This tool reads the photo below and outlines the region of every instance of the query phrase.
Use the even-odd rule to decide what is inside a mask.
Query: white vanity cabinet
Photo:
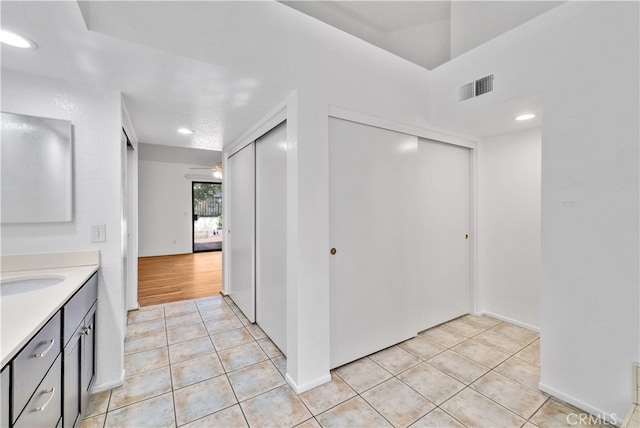
[[[63,335],[64,345],[64,415],[63,426],[71,428],[80,424],[79,416],[86,409],[90,391],[95,373],[95,344],[97,293],[97,276],[95,273],[85,284],[64,306],[64,330]]]

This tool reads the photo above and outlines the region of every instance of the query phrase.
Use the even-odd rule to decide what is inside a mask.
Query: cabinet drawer
[[[31,397],[34,391],[55,360],[61,350],[60,337],[61,339],[61,331],[60,312],[58,312],[35,336],[25,347],[12,362],[13,376],[14,381],[12,386],[13,416],[15,420]]]
[[[77,328],[83,321],[85,316],[97,299],[97,286],[98,284],[97,273],[95,273],[64,306],[64,329],[63,333],[65,345],[70,340]]]
[[[59,356],[27,404],[25,409],[15,423],[13,428],[36,428],[43,427],[52,428],[56,427],[59,422],[61,415],[61,399],[62,395],[61,380],[61,357]]]

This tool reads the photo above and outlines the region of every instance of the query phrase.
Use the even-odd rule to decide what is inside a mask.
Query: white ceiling
[[[450,1],[281,1],[282,3],[344,31],[428,69],[432,69],[450,59]]]
[[[310,46],[321,47],[325,36],[309,31],[311,18],[276,1],[90,1],[84,2],[60,1],[1,1],[1,27],[22,33],[38,43],[39,49],[25,51],[2,46],[2,69],[23,72],[110,89],[122,92],[138,139],[142,143],[221,151],[222,145],[233,142],[286,98],[298,85],[300,79],[313,79],[313,59],[306,50]],[[451,23],[461,23],[455,16],[470,20],[483,14],[489,29],[477,22],[464,26],[466,33],[456,32],[457,49],[461,51],[494,36],[496,31],[507,31],[509,26],[552,5],[546,2],[517,2],[522,8],[500,5],[507,2],[341,2],[309,2],[344,25],[351,26],[351,32],[377,34],[384,48],[406,57],[411,49],[429,53],[431,63],[442,61],[451,47],[447,36]],[[481,124],[477,128],[472,119],[466,125],[461,117],[461,130],[470,134],[485,132]],[[179,135],[176,131],[180,126],[195,130],[192,136]],[[500,18],[500,10],[511,11]],[[442,41],[450,46],[443,50]],[[530,3],[547,4],[532,7]]]
[[[214,150],[221,150],[223,142],[233,141],[287,96],[291,89],[264,82],[238,71],[118,39],[87,30],[78,3],[67,1],[57,2],[3,1],[1,5],[2,28],[15,30],[36,41],[40,47],[36,50],[21,50],[6,46],[2,47],[2,68],[122,91],[139,142]],[[195,130],[192,136],[181,136],[175,131],[182,126]]]
[[[279,0],[283,3],[293,8],[430,70],[467,51],[563,3],[562,1],[400,1],[351,1]]]

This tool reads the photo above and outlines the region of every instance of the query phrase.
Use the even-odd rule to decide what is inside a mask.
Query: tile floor
[[[626,419],[622,424],[622,428],[640,428],[640,406],[634,404],[631,410],[630,408],[630,412]]]
[[[486,316],[478,317],[468,315],[420,333],[417,337],[331,371],[332,381],[300,395],[295,394],[285,381],[286,359],[257,325],[251,325],[229,297],[214,296],[205,298],[147,307],[129,314],[125,351],[126,382],[123,387],[92,395],[83,427],[294,427],[511,427],[540,428],[575,425],[574,420],[580,411],[537,390],[539,375],[539,338],[537,333]]]

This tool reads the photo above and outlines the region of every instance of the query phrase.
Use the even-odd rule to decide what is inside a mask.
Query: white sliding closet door
[[[254,142],[229,157],[227,177],[229,181],[229,194],[227,198],[229,205],[229,234],[224,238],[229,239],[230,257],[230,295],[242,312],[251,322],[255,322],[255,234],[254,215],[255,211],[254,200],[255,183],[254,174]]]
[[[412,232],[408,226],[409,202],[417,196],[410,191],[414,158],[417,148],[417,137],[334,118],[329,119],[330,169],[330,241],[336,252],[331,258],[330,311],[330,366],[336,367],[392,345],[415,335],[416,331],[412,312],[413,300],[407,257],[411,250],[406,244],[406,237]]]
[[[286,352],[286,237],[286,153],[287,143],[286,124],[284,122],[256,140],[256,322],[282,352]]]
[[[416,251],[412,262],[416,267],[412,274],[417,287],[416,306],[417,331],[421,331],[469,312],[471,307],[469,274],[470,270],[469,247],[470,240],[465,237],[470,231],[470,178],[469,173],[470,149],[420,138],[418,145],[418,151],[416,158],[419,165],[414,183],[416,195],[414,211],[417,215],[414,234]]]

